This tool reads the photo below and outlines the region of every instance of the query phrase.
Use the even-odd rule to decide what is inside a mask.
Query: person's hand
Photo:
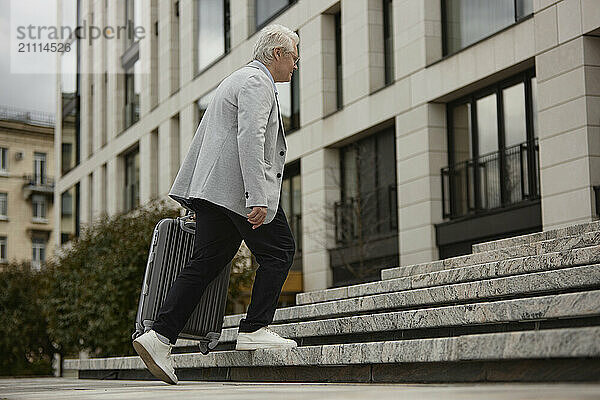
[[[267,207],[263,207],[257,206],[258,207],[253,207],[253,211],[246,215],[248,215],[248,221],[253,224],[252,230],[253,229],[255,229],[259,227],[264,221],[266,217],[267,213]]]

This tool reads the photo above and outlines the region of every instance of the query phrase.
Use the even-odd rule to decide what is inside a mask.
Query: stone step
[[[594,231],[600,231],[600,220],[574,225],[561,228],[512,237],[493,241],[476,244],[472,246],[473,253],[484,252],[497,249],[516,246],[522,244],[542,241],[557,238],[564,236],[572,236]]]
[[[273,330],[284,337],[294,339],[301,345],[306,338],[312,338],[311,343],[318,343],[318,337],[331,337],[345,335],[338,343],[346,343],[354,340],[353,336],[385,332],[394,332],[395,336],[406,337],[409,330],[429,330],[452,327],[466,328],[474,325],[479,329],[483,325],[548,321],[546,320],[600,317],[600,290],[593,290],[574,293],[556,294],[535,297],[470,304],[466,304],[364,315],[285,323],[271,326]],[[239,330],[235,327],[223,329],[219,343],[235,343]],[[501,330],[507,330],[504,325]],[[436,332],[431,334],[440,335]]]
[[[520,298],[540,294],[584,290],[595,290],[600,288],[600,264],[594,264],[535,273],[525,274],[437,286],[377,294],[306,305],[281,308],[276,309],[273,324],[280,324],[286,322],[313,320],[342,316],[357,315],[379,312],[438,306],[454,304],[487,301],[495,299]],[[245,314],[225,316],[223,328],[237,327]]]
[[[580,235],[569,236],[510,247],[473,254],[466,255],[430,262],[407,266],[389,268],[381,270],[381,280],[387,279],[420,274],[454,268],[522,257],[546,254],[551,252],[555,252],[568,250],[596,245],[600,245],[600,231],[595,231]],[[300,293],[297,297],[305,296],[305,293]]]
[[[393,381],[393,371],[408,363],[411,368],[427,369],[435,363],[449,363],[448,368],[460,367],[465,368],[464,362],[485,361],[496,362],[514,360],[522,361],[521,367],[534,360],[547,361],[554,360],[549,369],[553,379],[560,375],[554,366],[559,360],[595,360],[593,367],[597,368],[600,355],[600,326],[479,334],[450,337],[307,346],[290,349],[268,349],[252,351],[237,351],[233,350],[212,352],[205,356],[199,353],[174,354],[173,358],[177,372],[182,379],[219,380],[249,380],[251,375],[257,378],[282,380],[301,379],[301,374],[307,372],[306,367],[316,368],[310,380],[331,381],[343,371],[353,371],[358,379],[365,379],[364,374],[371,374],[371,381]],[[80,360],[66,359],[62,365],[66,372],[77,371],[80,377],[110,377],[110,371],[115,372],[115,378],[131,377],[136,370],[148,380],[148,375],[140,358],[135,356]],[[373,378],[373,373],[385,373],[381,368],[386,368],[387,378]],[[348,370],[348,366],[371,366],[366,369]],[[577,373],[585,375],[589,370],[582,369]],[[353,378],[344,376],[341,381]],[[264,369],[272,366],[276,369]]]
[[[401,267],[397,269],[390,269],[386,274],[387,279],[378,281],[311,292],[311,296],[303,296],[301,305],[305,305],[369,295],[396,291],[455,283],[526,273],[538,272],[572,266],[600,263],[600,245],[592,246],[532,256],[497,261],[451,269],[442,269],[438,271],[429,271],[422,274],[410,276],[402,276],[404,272]],[[397,273],[401,277],[396,277]]]

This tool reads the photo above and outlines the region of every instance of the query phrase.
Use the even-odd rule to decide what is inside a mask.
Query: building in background
[[[558,0],[320,0],[161,0],[93,1],[61,0],[58,12],[64,20],[114,26],[125,25],[143,26],[147,36],[139,40],[132,37],[73,41],[75,52],[61,55],[56,130],[57,176],[55,241],[62,244],[100,213],[126,211],[157,197],[166,197],[201,118],[219,82],[251,60],[257,31],[271,23],[280,23],[299,33],[301,61],[291,83],[279,84],[288,148],[283,176],[281,200],[298,245],[297,257],[283,295],[377,279],[381,268],[420,263],[470,252],[472,244],[597,219],[600,178],[600,79],[600,15],[594,2]]]
[[[56,249],[56,242],[53,237],[54,211],[54,181],[53,170],[50,166],[54,165],[54,131],[55,119],[53,114],[31,111],[0,105],[0,265],[10,261],[31,261],[33,268],[40,269],[48,257],[52,255]]]

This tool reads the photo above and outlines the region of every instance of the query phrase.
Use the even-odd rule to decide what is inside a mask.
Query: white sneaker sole
[[[247,350],[270,349],[283,349],[296,348],[298,344],[287,345],[268,343],[241,343],[237,342],[235,350]]]
[[[150,372],[157,378],[169,384],[175,385],[178,382],[175,380],[155,362],[151,355],[143,345],[143,344],[137,341],[133,341],[133,346],[135,350],[141,358],[144,363]]]

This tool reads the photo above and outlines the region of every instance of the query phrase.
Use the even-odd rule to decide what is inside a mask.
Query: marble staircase
[[[297,305],[278,309],[271,328],[283,336],[297,340],[299,347],[287,350],[234,351],[238,323],[244,314],[226,316],[218,349],[205,356],[198,352],[197,342],[179,339],[173,351],[178,375],[183,380],[354,382],[472,382],[497,381],[600,381],[600,221],[474,245],[472,254],[415,265],[383,269],[379,281],[297,294]],[[65,361],[62,368],[83,378],[151,379],[138,356]]]

